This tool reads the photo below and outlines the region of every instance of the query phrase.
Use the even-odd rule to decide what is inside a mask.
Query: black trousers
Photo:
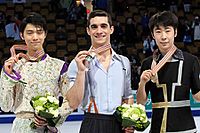
[[[78,133],[123,133],[121,123],[118,122],[113,115],[96,114],[92,113],[85,113],[85,116],[83,121],[81,125],[80,132]]]

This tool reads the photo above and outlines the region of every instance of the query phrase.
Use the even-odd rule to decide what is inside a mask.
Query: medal
[[[93,60],[96,55],[94,52],[91,52],[90,55],[86,56],[85,60],[87,60],[89,62]]]

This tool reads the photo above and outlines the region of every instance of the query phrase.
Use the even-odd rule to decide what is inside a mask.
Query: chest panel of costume
[[[158,76],[159,86],[153,85],[154,86],[153,88],[155,89],[151,89],[152,101],[153,102],[163,102],[164,100],[164,93],[166,93],[167,97],[167,101],[186,100],[186,99],[189,100],[189,94],[191,81],[187,79],[190,79],[190,74],[188,73],[191,73],[189,69],[188,70],[186,64],[185,67],[183,61],[176,61],[178,62],[174,62],[166,63],[161,69],[158,73]],[[163,88],[162,86],[163,84],[166,85],[166,92],[163,92]]]
[[[20,80],[26,83],[20,86],[23,94],[25,98],[30,100],[33,97],[39,95],[43,95],[48,92],[51,94],[56,94],[56,91],[58,94],[58,82],[60,74],[61,69],[63,64],[59,61],[54,60],[49,57],[46,57],[48,58],[44,60],[39,62],[26,62],[18,66],[18,70],[22,78]]]
[[[195,126],[190,107],[190,101],[189,101],[191,78],[190,76],[192,71],[191,63],[184,62],[183,60],[179,60],[172,62],[168,62],[162,67],[158,73],[158,79],[159,83],[157,84],[152,84],[153,88],[150,90],[151,94],[152,102],[153,113],[152,120],[153,121],[152,126],[153,132],[180,131],[182,131],[195,128]]]

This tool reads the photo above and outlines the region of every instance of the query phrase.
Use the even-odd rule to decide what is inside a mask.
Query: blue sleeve
[[[76,77],[78,70],[75,60],[72,60],[68,67],[67,73],[70,83],[73,82],[75,82]]]

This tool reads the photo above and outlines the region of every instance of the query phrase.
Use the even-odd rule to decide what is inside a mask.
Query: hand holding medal
[[[96,49],[92,47],[89,51],[90,55],[87,55],[85,59],[85,63],[86,67],[90,67],[89,66],[89,63],[93,60],[96,55],[106,51],[111,48],[111,44],[107,44],[102,46],[101,46],[97,48]],[[87,69],[86,71],[88,71],[88,68]]]
[[[26,55],[22,53],[20,53],[16,54],[15,50],[27,50],[27,46],[25,45],[14,45],[10,48],[11,56],[8,60],[5,61],[4,66],[4,70],[9,74],[11,74],[13,71],[13,67],[16,62],[18,62],[18,61],[20,57],[24,57],[26,60],[28,58],[27,55]]]
[[[86,56],[86,60],[90,62],[93,58],[94,60],[94,58],[96,55],[101,53],[111,48],[111,44],[108,44],[104,45],[95,49],[96,48],[92,48],[89,50],[90,54],[91,55]]]
[[[21,53],[16,54],[16,50],[20,50],[27,51],[27,49],[28,49],[26,45],[14,45],[10,48],[11,56],[7,61],[6,59],[4,66],[4,70],[9,74],[11,74],[13,71],[13,67],[16,62],[18,62],[19,58],[24,58],[29,61],[29,60],[34,61],[35,61],[43,55],[44,55],[44,51],[42,50],[43,51],[38,51],[32,56],[34,57],[31,57],[26,54],[19,52]]]

